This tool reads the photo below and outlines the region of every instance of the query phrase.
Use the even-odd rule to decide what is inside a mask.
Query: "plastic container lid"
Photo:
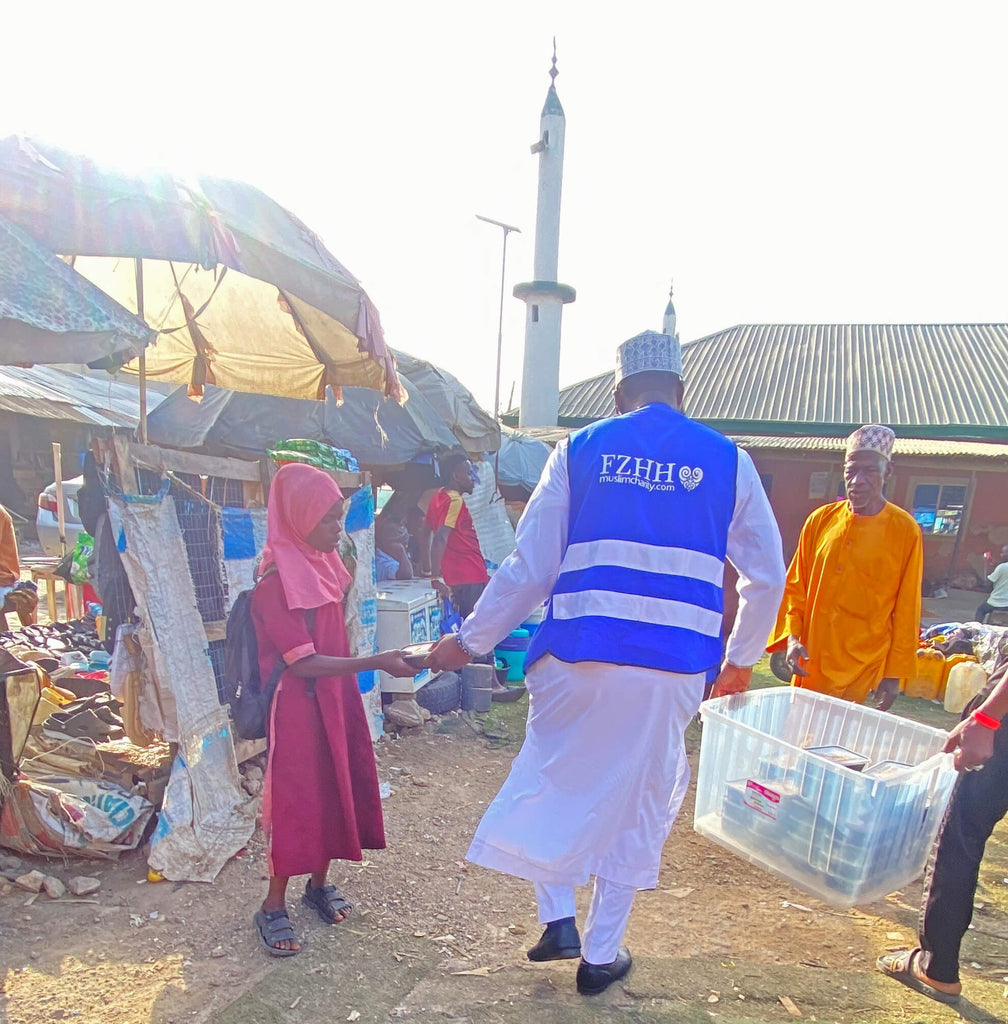
[[[523,628],[519,628],[512,631],[509,635],[515,638],[528,638],[530,634],[529,630]]]
[[[870,759],[845,747],[837,745],[826,745],[828,746],[809,747],[805,748],[808,753],[812,753],[829,760],[838,765],[857,771],[863,771]]]

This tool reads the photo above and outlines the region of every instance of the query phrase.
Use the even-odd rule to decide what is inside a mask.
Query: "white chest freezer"
[[[440,636],[441,608],[439,599],[428,580],[381,581],[377,586],[377,641],[379,650],[400,649],[410,644],[437,640]],[[432,678],[431,670],[425,669],[412,678],[395,678],[383,672],[378,673],[382,692],[413,694]]]

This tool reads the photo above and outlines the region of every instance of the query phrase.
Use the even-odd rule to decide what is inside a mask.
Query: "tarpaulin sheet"
[[[501,486],[522,488],[531,494],[538,482],[552,449],[544,442],[521,433],[504,430],[502,433],[500,450],[495,461],[498,471],[498,482]]]
[[[166,738],[176,739],[179,745],[150,849],[149,864],[170,880],[212,881],[224,863],[246,844],[254,829],[254,812],[241,788],[227,710],[221,706],[190,573],[177,570],[189,562],[172,499],[164,496],[160,501],[130,502],[110,501],[113,534],[126,540],[122,555],[142,624],[138,633],[147,665],[160,692],[172,695],[177,720],[166,724]]]
[[[0,215],[0,361],[9,365],[43,363],[88,363],[108,360],[116,366],[136,356],[155,339],[155,333],[142,321],[103,292],[56,255],[34,240],[27,232]]]
[[[466,451],[474,453],[497,451],[501,443],[501,431],[493,417],[480,406],[470,391],[448,371],[429,362],[400,351],[395,351],[400,374],[405,379],[410,395],[420,391],[442,421],[446,423]]]
[[[136,261],[142,261],[144,317],[150,326],[165,333],[148,354],[147,372],[151,379],[199,385],[206,383],[258,392],[319,399],[325,385],[374,387],[398,398],[401,388],[375,307],[359,283],[302,221],[251,185],[214,178],[183,180],[163,172],[131,176],[37,140],[13,136],[0,140],[0,210],[53,253],[78,257],[76,269],[133,313],[137,311]]]
[[[151,442],[166,447],[201,450],[207,454],[262,455],[281,439],[295,437],[320,441],[349,451],[365,466],[400,466],[421,455],[450,450],[459,442],[420,393],[411,392],[402,405],[369,389],[347,387],[342,390],[343,401],[339,404],[330,392],[323,402],[251,394],[207,386],[200,402],[188,397],[185,387],[173,391],[148,418],[148,435]]]

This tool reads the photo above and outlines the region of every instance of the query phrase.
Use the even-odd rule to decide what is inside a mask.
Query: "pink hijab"
[[[272,565],[277,568],[289,609],[309,609],[340,602],[352,578],[336,552],[323,552],[310,547],[306,538],[332,506],[344,498],[336,482],[325,472],[305,464],[289,464],[280,468],[271,483],[267,514],[267,535],[260,571],[263,575]]]

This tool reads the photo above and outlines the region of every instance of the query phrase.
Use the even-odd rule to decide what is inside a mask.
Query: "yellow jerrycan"
[[[967,704],[983,687],[987,681],[987,675],[981,666],[975,661],[963,661],[954,665],[949,673],[944,699],[944,707],[946,711],[955,714],[960,714]]]

